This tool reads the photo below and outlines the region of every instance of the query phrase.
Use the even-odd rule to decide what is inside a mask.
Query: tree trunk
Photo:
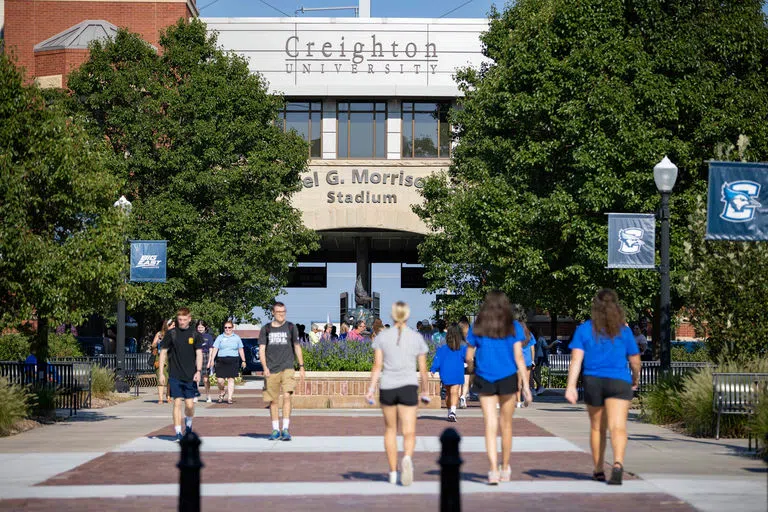
[[[49,335],[49,321],[47,317],[43,315],[38,316],[37,328],[34,339],[34,348],[33,352],[39,364],[48,361],[49,349],[48,339]]]

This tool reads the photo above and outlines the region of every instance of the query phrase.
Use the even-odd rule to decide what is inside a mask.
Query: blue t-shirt
[[[236,333],[229,336],[222,334],[216,338],[213,347],[218,349],[217,357],[235,357],[239,356],[238,349],[243,348],[243,344],[241,339]]]
[[[529,334],[528,342],[524,345],[523,350],[523,354],[526,366],[529,367],[533,364],[531,352],[531,348],[535,346],[536,342],[535,337],[531,334]]]
[[[514,357],[514,344],[523,342],[524,332],[522,325],[514,320],[514,333],[504,338],[492,338],[484,336],[475,336],[471,326],[467,334],[467,341],[468,345],[476,348],[475,359],[475,374],[489,382],[494,382],[508,377],[517,373],[517,367]]]
[[[429,372],[439,372],[441,381],[444,385],[450,385],[463,384],[464,380],[464,364],[467,350],[467,346],[462,344],[458,350],[452,350],[447,344],[443,344],[437,350],[431,367]]]
[[[626,326],[622,327],[619,335],[612,339],[604,335],[597,336],[594,331],[592,321],[588,320],[577,328],[570,343],[570,350],[579,349],[584,351],[584,360],[583,365],[584,375],[623,380],[632,383],[627,357],[640,353],[631,330]]]

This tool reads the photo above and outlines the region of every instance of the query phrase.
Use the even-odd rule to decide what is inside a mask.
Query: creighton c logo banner
[[[732,240],[751,241],[768,239],[768,163],[710,162],[707,222],[706,238],[716,240]]]
[[[631,214],[609,213],[608,268],[655,268],[655,217],[651,214]]]
[[[130,280],[133,282],[166,282],[166,264],[167,242],[164,240],[156,241],[134,240],[131,245]]]

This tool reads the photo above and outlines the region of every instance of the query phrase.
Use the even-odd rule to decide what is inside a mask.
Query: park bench
[[[551,378],[556,376],[559,377],[567,377],[569,369],[571,358],[570,354],[549,354],[548,359],[548,368],[549,370],[547,374],[547,388],[551,388]]]
[[[725,414],[740,415],[753,415],[759,402],[768,395],[768,373],[714,373],[713,375],[713,410],[717,413],[716,428],[716,439],[719,439],[721,416]],[[749,449],[751,449],[752,432],[749,432]],[[756,438],[756,449],[758,441]]]

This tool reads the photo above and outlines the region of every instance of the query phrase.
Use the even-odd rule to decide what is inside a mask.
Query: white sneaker
[[[389,472],[389,483],[395,485],[397,484],[397,471],[393,471]]]
[[[500,405],[501,404],[497,403],[496,408],[498,410],[500,409]]]
[[[193,402],[193,403],[197,403],[198,401],[198,397],[194,397]]]
[[[517,402],[516,407],[517,408],[522,408],[523,406],[523,402]]]
[[[210,396],[208,396],[206,401],[207,403],[211,403],[212,401],[212,400]]]
[[[406,455],[402,458],[401,465],[401,481],[403,486],[410,486],[413,482],[413,470],[414,472],[413,463],[411,457]]]
[[[467,408],[466,398],[463,396],[461,396],[460,399],[459,408],[463,409]]]

